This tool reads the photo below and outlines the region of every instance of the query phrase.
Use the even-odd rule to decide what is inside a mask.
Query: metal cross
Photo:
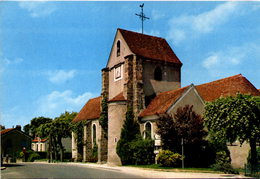
[[[144,20],[149,19],[151,18],[146,17],[144,13],[143,12],[144,2],[141,6],[140,4],[141,9],[141,13],[139,14],[134,14],[138,16],[139,16],[142,22],[142,35],[143,33],[143,24]]]

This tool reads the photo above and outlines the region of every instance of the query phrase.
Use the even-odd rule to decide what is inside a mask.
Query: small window
[[[92,141],[93,147],[95,143],[96,145],[96,126],[94,123],[92,126]]]
[[[160,81],[162,80],[162,71],[160,67],[156,67],[154,73],[154,79]]]
[[[120,41],[118,39],[117,44],[117,57],[120,56]]]
[[[145,137],[144,135],[145,139],[151,139],[152,137],[152,127],[150,122],[147,122],[145,125]]]

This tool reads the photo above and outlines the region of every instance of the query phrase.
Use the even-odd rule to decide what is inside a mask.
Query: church
[[[83,107],[72,122],[88,121],[84,127],[84,132],[83,161],[88,162],[95,143],[98,147],[98,162],[117,165],[121,165],[120,159],[116,152],[117,143],[120,138],[121,131],[125,118],[125,114],[129,106],[133,108],[134,118],[139,121],[140,126],[140,130],[144,138],[149,137],[155,140],[155,153],[157,153],[161,146],[160,136],[156,134],[156,121],[160,114],[174,114],[178,107],[182,107],[188,104],[193,105],[193,109],[197,113],[203,115],[205,102],[210,101],[226,96],[235,95],[239,92],[243,94],[250,94],[258,97],[260,93],[245,77],[240,74],[199,85],[196,86],[192,84],[185,87],[181,87],[181,71],[182,63],[164,38],[157,37],[143,34],[122,29],[117,29],[107,63],[105,68],[101,69],[102,75],[102,89],[101,96],[90,99]],[[249,149],[249,145],[243,145],[241,150],[231,148],[232,166],[237,167],[242,166],[246,161],[247,154]],[[108,132],[106,138],[99,121],[100,114],[102,110],[101,103],[104,98],[107,98],[108,112]],[[77,148],[75,136],[72,133],[72,158],[77,159]],[[145,136],[150,133],[152,136]]]

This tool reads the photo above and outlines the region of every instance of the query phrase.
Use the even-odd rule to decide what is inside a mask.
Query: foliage
[[[80,122],[71,123],[70,126],[71,124],[71,129],[74,134],[75,132],[75,135],[77,143],[78,155],[77,159],[78,161],[82,161],[83,157],[82,158],[83,154],[83,150],[84,130],[84,126],[86,125],[87,121],[78,121]]]
[[[257,160],[258,165],[260,165],[260,147],[257,147],[256,152],[257,150],[257,158],[256,156]],[[251,159],[251,151],[250,151],[247,159],[247,163],[250,163]]]
[[[241,145],[244,141],[249,141],[250,146],[251,150],[251,160],[250,162],[253,166],[257,164],[256,157],[256,143],[260,141],[260,98],[249,95],[237,94],[237,96],[233,97],[220,98],[215,101],[206,104],[204,117],[205,115],[205,126],[208,128],[211,139],[224,143],[228,141],[232,143],[239,139]]]
[[[97,162],[98,160],[98,145],[95,143],[97,142],[95,142],[93,147],[91,151],[91,155],[89,161],[90,162]]]
[[[234,170],[231,165],[231,159],[228,152],[224,151],[221,151],[216,153],[216,163],[211,166],[214,170],[219,171],[224,171],[222,172],[227,173],[238,174],[237,171]]]
[[[30,134],[30,124],[28,124],[23,127],[23,131],[28,135]]]
[[[35,152],[31,152],[30,154],[29,152],[28,162],[33,162],[37,159],[40,159],[40,155],[39,154]]]
[[[157,162],[163,166],[168,167],[176,167],[180,165],[181,163],[181,161],[184,157],[181,155],[177,153],[175,153],[169,150],[161,150],[158,155],[157,158]]]
[[[177,153],[182,153],[182,148],[181,144],[183,138],[185,161],[185,166],[194,167],[206,167],[213,163],[214,157],[210,150],[211,148],[207,141],[204,140],[207,134],[207,133],[204,129],[203,123],[203,119],[200,115],[196,114],[193,110],[193,106],[187,105],[183,107],[179,107],[173,117],[167,114],[160,115],[159,119],[156,121],[157,127],[157,133],[161,136],[162,144],[162,148],[165,150],[169,150],[173,151]]]
[[[135,163],[133,159],[133,152],[131,149],[131,142],[135,140],[138,140],[138,138],[141,138],[140,130],[139,125],[134,119],[134,116],[132,107],[128,107],[128,109],[126,113],[126,119],[124,122],[123,127],[121,130],[121,134],[119,142],[118,140],[116,151],[121,160],[122,164],[124,165],[129,164],[133,164]]]
[[[140,138],[137,140],[135,140],[130,143],[130,148],[133,154],[133,161],[134,161],[136,165],[142,165],[153,164],[155,160],[154,147],[154,141],[150,139],[144,139]]]
[[[52,119],[51,118],[41,117],[36,117],[32,119],[30,125],[30,131],[33,138],[34,138],[36,137],[37,129],[41,124],[44,124],[52,122]],[[45,135],[44,137],[46,137]]]
[[[104,130],[105,137],[107,138],[108,128],[108,109],[107,98],[105,95],[101,103],[101,110],[102,108],[99,120],[99,124],[101,125],[103,130]]]

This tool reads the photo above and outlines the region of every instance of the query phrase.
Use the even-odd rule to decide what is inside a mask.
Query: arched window
[[[92,141],[93,147],[96,142],[96,126],[94,123],[92,126]]]
[[[154,79],[160,81],[162,80],[162,71],[160,67],[156,67],[154,73]]]
[[[117,44],[117,57],[120,56],[120,41],[118,39]]]
[[[152,126],[150,122],[147,122],[145,125],[145,137],[144,135],[145,139],[151,139],[152,137]]]

